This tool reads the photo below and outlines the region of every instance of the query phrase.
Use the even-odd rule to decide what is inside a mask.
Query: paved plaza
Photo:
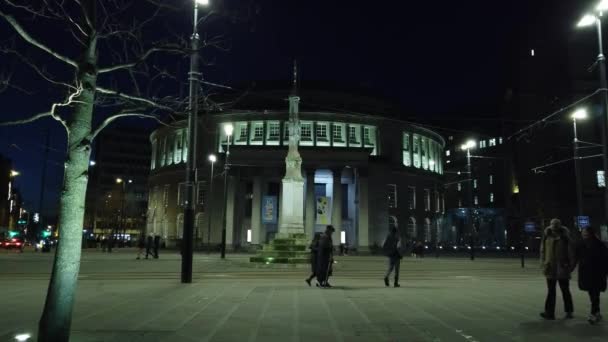
[[[382,281],[385,259],[381,257],[339,256],[332,289],[309,288],[304,281],[309,271],[305,268],[261,268],[248,264],[246,255],[229,255],[222,262],[217,255],[196,254],[193,284],[183,285],[179,283],[180,257],[176,252],[166,252],[157,260],[135,260],[134,250],[118,250],[110,255],[85,249],[83,259],[72,328],[72,341],[173,341],[413,341],[453,342],[546,341],[606,341],[608,337],[607,323],[591,327],[585,320],[589,306],[585,293],[580,292],[572,281],[576,319],[542,322],[537,315],[543,308],[545,285],[535,260],[529,260],[528,268],[522,270],[517,259],[478,259],[472,262],[463,257],[403,259],[401,288],[385,288]],[[11,341],[14,334],[23,332],[34,333],[42,309],[53,255],[27,251],[22,254],[0,251],[0,292],[2,296],[0,315],[0,341]],[[564,315],[558,295],[558,318]]]

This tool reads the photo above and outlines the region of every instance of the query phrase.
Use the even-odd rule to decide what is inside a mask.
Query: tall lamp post
[[[467,152],[467,171],[469,179],[468,189],[467,194],[469,207],[467,217],[469,227],[470,239],[469,245],[470,247],[470,259],[473,260],[475,259],[475,245],[474,247],[475,239],[475,232],[473,222],[473,218],[472,211],[474,207],[473,198],[473,181],[471,163],[471,149],[475,148],[477,144],[475,140],[468,140],[465,144],[461,145],[461,149]]]
[[[211,164],[211,168],[209,182],[209,193],[206,200],[207,203],[203,203],[206,207],[207,215],[207,224],[208,222],[207,231],[207,249],[209,254],[211,247],[210,242],[211,220],[211,207],[210,205],[213,194],[213,190],[214,168],[214,163],[218,160],[214,154],[210,154],[208,158]]]
[[[600,80],[602,106],[603,114],[601,117],[601,135],[604,175],[608,175],[608,96],[608,83],[606,73],[606,66],[605,57],[603,53],[602,32],[602,24],[601,19],[604,11],[608,10],[608,0],[601,0],[595,8],[595,13],[584,15],[582,19],[578,22],[577,27],[586,27],[596,24],[598,44],[598,54],[596,62],[599,66],[598,69]],[[604,224],[608,224],[608,187],[604,187]]]
[[[233,132],[234,126],[230,123],[226,123],[223,128],[227,140],[224,167],[224,183],[223,206],[222,215],[223,219],[222,232],[221,254],[221,258],[224,259],[226,250],[226,231],[227,221],[226,217],[227,212],[228,192],[228,175],[230,166],[229,161],[230,148],[231,138]]]
[[[579,147],[578,147],[577,124],[577,120],[583,120],[587,118],[587,111],[584,109],[579,109],[574,112],[571,116],[573,123],[573,132],[574,136],[573,143],[573,154],[575,174],[576,187],[577,207],[577,216],[582,216],[583,214],[582,185],[581,178],[580,164],[578,152]],[[575,224],[578,226],[578,218]],[[582,227],[577,227],[580,229]]]
[[[122,233],[122,237],[124,240],[126,233],[125,221],[126,215],[125,211],[126,197],[126,186],[127,182],[130,184],[134,183],[133,182],[130,178],[128,181],[125,181],[121,178],[117,178],[116,183],[121,185],[122,192],[121,195],[121,208],[120,223],[120,227],[119,231],[123,232]]]
[[[196,154],[198,101],[199,73],[199,54],[198,15],[199,5],[205,6],[209,4],[209,0],[194,0],[193,13],[193,31],[191,37],[190,68],[189,77],[189,90],[190,110],[188,120],[188,141],[187,158],[185,180],[186,185],[185,194],[186,199],[184,209],[183,239],[182,248],[181,277],[181,283],[192,283],[193,245],[194,217],[194,209],[195,205],[194,196],[194,184],[196,173]]]

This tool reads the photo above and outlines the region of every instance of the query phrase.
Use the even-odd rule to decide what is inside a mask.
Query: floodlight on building
[[[117,184],[119,184],[123,182],[122,178],[117,178],[116,181]]]

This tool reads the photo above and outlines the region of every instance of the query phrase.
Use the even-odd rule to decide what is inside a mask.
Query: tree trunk
[[[64,177],[64,186],[61,194],[59,210],[59,242],[56,250],[52,273],[49,285],[44,308],[39,324],[38,337],[38,342],[69,342],[72,313],[76,291],[81,255],[82,237],[85,207],[85,200],[88,178],[89,159],[91,150],[90,139],[97,73],[96,37],[94,31],[90,36],[88,45],[83,54],[76,77],[82,87],[82,91],[80,95],[74,98],[73,108],[74,112],[68,123],[68,151]],[[91,1],[83,5],[93,14],[95,1]]]

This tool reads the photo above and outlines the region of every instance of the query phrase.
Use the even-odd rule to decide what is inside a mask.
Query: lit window
[[[490,203],[493,203],[494,201],[494,194],[492,193],[490,193]]]
[[[371,153],[371,155],[375,155],[376,153],[376,131],[375,127],[371,126],[364,126],[364,136],[363,140],[364,144],[364,147],[372,147],[373,149]]]
[[[457,190],[460,191],[462,190],[462,185],[459,181],[459,183],[457,183]]]
[[[532,57],[536,56],[535,55],[535,51],[536,50],[532,49],[530,51]]]
[[[450,154],[450,150],[446,150],[445,153],[445,155],[449,157],[451,153]]]
[[[259,145],[263,143],[264,135],[264,123],[262,122],[253,122],[252,125],[251,138],[250,140],[252,144],[254,144]]]
[[[202,208],[204,212],[206,197],[206,182],[198,182],[197,185],[197,200],[196,204],[202,207]]]
[[[458,207],[462,207],[462,199],[459,198],[458,201]]]
[[[152,142],[151,152],[152,157],[151,158],[151,169],[154,170],[156,166],[157,147],[157,141],[155,138]]]
[[[300,129],[301,137],[301,141],[305,141],[312,142],[312,123],[310,122],[305,122],[307,123],[302,122],[301,125],[301,131]]]
[[[235,138],[234,143],[237,145],[246,145],[248,141],[248,123],[246,122],[237,122],[235,125]]]
[[[504,143],[503,142],[503,138],[501,137],[499,137],[498,142],[500,144]]]
[[[492,146],[496,146],[496,140],[497,139],[493,138],[489,140],[489,144],[490,148]]]
[[[430,190],[428,189],[424,189],[424,197],[425,211],[430,211],[431,209],[431,201]]]
[[[492,185],[493,183],[493,175],[489,175],[489,184]]]
[[[413,152],[413,164],[415,168],[420,168],[421,166],[420,149],[419,151],[420,143],[420,137],[418,134],[414,134],[413,137],[412,154]]]
[[[407,166],[407,167],[411,166],[411,162],[410,143],[410,135],[407,133],[403,133],[403,165]]]
[[[427,170],[429,166],[428,161],[428,155],[429,157],[428,150],[428,142],[427,138],[423,137],[420,138],[421,148],[421,149],[422,169]]]
[[[597,186],[600,187],[606,187],[605,176],[604,171],[602,170],[598,170],[597,173]]]
[[[169,195],[170,185],[165,185],[163,191],[163,203],[164,207],[168,207],[169,203]]]
[[[397,208],[397,188],[396,184],[387,184],[388,200],[388,207],[391,208]]]
[[[172,165],[173,163],[174,142],[174,136],[170,135],[171,136],[167,137],[166,149],[167,153],[166,154],[166,160],[165,164],[168,165]]]
[[[344,135],[344,124],[334,123],[332,125],[332,141],[334,145],[338,145],[343,146],[345,145],[341,144],[345,142]]]
[[[478,197],[476,194],[474,197],[474,204],[477,205],[479,204]]]
[[[270,145],[278,145],[280,137],[280,123],[277,121],[271,121],[266,124],[268,125],[267,132],[267,144]]]
[[[175,142],[174,163],[177,164],[182,162],[183,139],[187,136],[181,132],[180,132],[176,135]]]
[[[486,141],[484,140],[480,140],[479,143],[479,148],[485,148],[486,146]]]
[[[473,179],[473,186],[476,190],[477,188],[477,179]]]
[[[409,209],[414,210],[416,207],[416,188],[412,186],[408,187],[408,203]]]
[[[358,125],[349,125],[348,128],[348,142],[350,146],[361,146],[360,131],[360,126]]]
[[[329,123],[323,122],[317,122],[315,131],[316,135],[316,139],[317,145],[324,146],[328,146],[329,144],[329,135],[328,129]]]

